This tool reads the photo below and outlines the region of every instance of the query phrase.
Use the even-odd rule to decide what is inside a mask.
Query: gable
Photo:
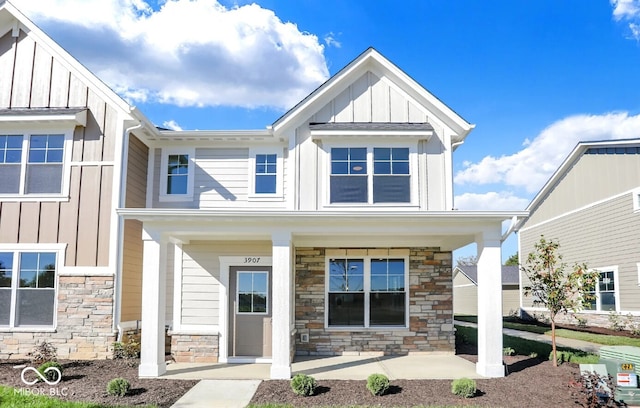
[[[524,222],[523,227],[532,226],[544,221],[629,191],[640,186],[640,139],[635,145],[626,143],[621,146],[612,142],[607,145],[586,146],[575,152],[575,158],[560,169],[558,174],[553,177],[550,185],[546,186],[541,194],[535,198],[530,207],[530,217]]]

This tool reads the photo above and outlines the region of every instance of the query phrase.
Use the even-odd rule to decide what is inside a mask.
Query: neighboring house
[[[503,377],[501,308],[495,300],[501,293],[500,265],[503,221],[527,216],[523,211],[453,211],[452,154],[474,127],[373,49],[367,50],[266,129],[243,131],[171,131],[157,129],[42,33],[7,1],[0,4],[0,135],[6,136],[0,172],[21,174],[18,190],[4,177],[0,178],[0,228],[4,269],[2,302],[11,309],[0,325],[0,341],[23,356],[38,339],[54,338],[63,358],[104,357],[116,336],[140,322],[142,349],[139,376],[152,377],[165,373],[165,333],[171,337],[171,353],[176,361],[245,363],[260,362],[271,364],[271,378],[290,378],[293,355],[375,354],[454,353],[452,250],[476,241],[478,248],[478,374]],[[51,306],[33,311],[24,305],[46,302]]]
[[[473,266],[455,266],[453,273],[453,310],[455,315],[477,315],[478,309],[478,297],[477,268],[474,264]],[[501,271],[502,275],[502,315],[507,316],[514,315],[518,313],[520,307],[519,286],[519,266],[503,266]]]
[[[605,326],[610,325],[609,317],[611,313],[631,316],[640,323],[640,139],[580,142],[529,205],[530,217],[519,224],[519,252],[525,259],[541,236],[558,241],[560,245],[559,252],[570,269],[574,263],[586,263],[589,268],[600,271],[600,280],[594,291],[598,299],[578,316],[591,324]],[[525,313],[530,315],[543,314],[544,308],[534,307],[531,297],[521,296],[521,303]],[[561,320],[574,324],[578,321],[571,315],[561,315]],[[523,273],[521,285],[526,285],[527,279]]]
[[[120,273],[119,247],[122,226],[115,209],[121,206],[145,205],[144,185],[140,186],[141,200],[130,194],[125,203],[121,183],[123,142],[128,127],[137,125],[145,119],[34,25],[10,3],[0,2],[0,358],[23,357],[40,341],[47,340],[57,345],[59,357],[72,359],[105,358],[111,355],[111,343],[117,339],[119,327],[123,327],[120,317],[129,315],[134,325],[139,316],[139,300],[132,306],[118,304],[119,290],[140,292],[140,274],[136,277]]]

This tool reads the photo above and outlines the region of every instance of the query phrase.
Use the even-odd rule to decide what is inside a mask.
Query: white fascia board
[[[423,140],[429,140],[434,132],[430,130],[426,131],[398,130],[369,130],[365,131],[359,130],[311,130],[311,135],[313,139],[337,137],[343,138],[348,137],[366,138],[367,137],[378,137],[382,136],[387,137],[402,137],[403,139],[412,138]]]
[[[0,115],[0,123],[28,124],[39,123],[54,123],[62,126],[66,125],[73,126],[86,126],[87,108],[75,113],[51,114],[34,114],[30,115],[20,114],[13,115],[9,114],[5,115]]]

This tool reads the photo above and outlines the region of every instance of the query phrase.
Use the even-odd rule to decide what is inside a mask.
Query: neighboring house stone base
[[[219,335],[196,335],[174,334],[170,334],[171,338],[171,355],[175,362],[180,363],[218,363],[219,350],[218,346],[219,342]]]
[[[116,334],[113,329],[113,276],[60,276],[58,280],[57,321],[57,328],[53,331],[0,331],[0,359],[21,359],[28,358],[28,354],[33,351],[34,347],[45,340],[56,346],[58,358],[79,360],[94,359],[104,359],[112,357],[112,344],[116,339]]]
[[[420,352],[455,353],[455,337],[453,323],[452,266],[452,253],[440,251],[439,248],[409,248],[409,328],[375,328],[364,330],[333,330],[325,328],[325,256],[329,250],[332,256],[341,252],[347,257],[368,256],[394,256],[398,250],[406,253],[407,249],[346,249],[296,248],[295,326],[298,333],[296,340],[296,354],[303,355],[378,354],[399,355]],[[308,342],[301,342],[302,334],[308,335]]]
[[[632,331],[634,330],[640,330],[640,316],[635,316],[626,314],[606,312],[596,313],[586,313],[570,313],[557,315],[556,319],[556,323],[561,324],[580,325],[602,327],[611,329]],[[549,323],[549,313],[545,311],[520,310],[522,319],[532,319],[543,322]]]

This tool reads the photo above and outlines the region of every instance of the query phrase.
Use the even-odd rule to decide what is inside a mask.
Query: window
[[[193,199],[194,171],[193,159],[195,155],[195,149],[182,149],[178,150],[170,149],[164,149],[161,164],[162,174],[159,197],[161,201],[187,201]]]
[[[284,164],[283,155],[283,148],[279,147],[263,147],[259,148],[251,148],[249,154],[249,200],[275,201],[274,200],[283,200],[283,168]]]
[[[327,325],[331,327],[361,327],[406,326],[407,312],[407,269],[408,262],[405,258],[393,259],[362,258],[356,259],[333,259],[328,259],[327,300]]]
[[[238,313],[257,313],[264,314],[268,313],[268,272],[262,271],[257,272],[249,271],[251,272],[239,271],[237,274],[237,295]]]
[[[584,308],[588,310],[601,311],[616,311],[616,300],[615,277],[616,273],[613,270],[599,271],[600,277],[598,283],[589,293],[595,296],[597,298],[589,302],[591,303]]]
[[[5,251],[0,251],[0,326],[16,327],[53,326],[54,322],[56,287],[57,252]]]
[[[65,147],[66,134],[6,134],[0,136],[0,194],[26,195],[45,194],[63,194]]]
[[[329,198],[330,203],[365,203],[369,204],[384,203],[411,203],[410,149],[406,147],[376,147],[372,148],[356,147],[334,147],[330,149],[331,160]]]

